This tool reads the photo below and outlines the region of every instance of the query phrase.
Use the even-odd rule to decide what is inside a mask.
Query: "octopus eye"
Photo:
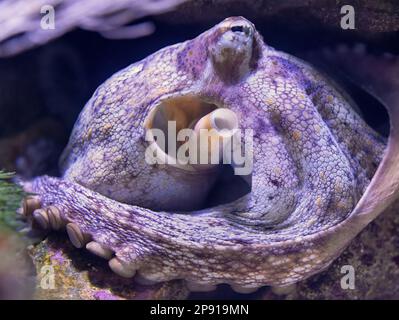
[[[242,26],[233,26],[232,28],[231,26],[231,31],[234,32],[244,32],[244,27]]]
[[[231,31],[239,35],[251,36],[253,30],[252,29],[250,25],[241,24],[239,25],[235,25],[230,27],[230,31]]]

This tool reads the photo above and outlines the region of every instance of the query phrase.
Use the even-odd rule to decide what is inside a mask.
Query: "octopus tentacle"
[[[89,251],[94,254],[107,260],[111,259],[111,258],[113,254],[112,250],[109,249],[94,241],[92,241],[88,243],[87,242],[86,249]]]
[[[390,133],[384,157],[367,189],[354,210],[354,212],[364,217],[362,219],[371,221],[381,212],[387,208],[399,195],[399,86],[399,57],[390,54],[386,54],[380,57],[368,54],[365,47],[357,45],[352,48],[342,44],[336,52],[329,50],[324,52],[324,60],[329,63],[334,65],[342,70],[347,77],[377,98],[384,105],[388,112],[390,120]]]
[[[27,184],[27,190],[38,194],[43,206],[56,206],[60,211],[63,219],[78,225],[82,232],[90,235],[92,239],[104,247],[115,252],[115,257],[110,262],[111,268],[117,273],[126,277],[132,277],[139,269],[144,278],[155,281],[162,281],[178,278],[184,278],[194,282],[211,284],[226,283],[247,288],[254,288],[267,284],[283,285],[292,283],[328,266],[331,262],[343,249],[354,235],[364,227],[364,223],[360,223],[357,215],[353,215],[345,221],[318,234],[314,234],[272,243],[262,240],[257,237],[242,237],[242,231],[225,221],[212,217],[190,216],[179,214],[161,213],[116,202],[74,183],[59,179],[43,176]],[[248,269],[245,262],[251,258],[251,266],[258,264],[257,269]],[[179,261],[174,260],[175,252],[179,252]],[[191,234],[190,230],[196,230],[196,235]],[[194,268],[198,263],[202,268]],[[253,277],[245,277],[251,273]]]

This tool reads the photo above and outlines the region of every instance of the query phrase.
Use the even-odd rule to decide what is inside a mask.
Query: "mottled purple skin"
[[[243,290],[266,285],[288,285],[323,270],[336,258],[349,242],[371,219],[354,215],[352,211],[367,187],[384,153],[385,141],[369,127],[353,109],[353,103],[340,88],[303,61],[267,46],[252,24],[242,17],[229,18],[192,40],[165,48],[117,73],[99,87],[80,115],[62,159],[63,178],[39,177],[25,188],[38,194],[44,207],[54,205],[60,209],[65,220],[75,223],[95,241],[114,252],[118,261],[125,270],[136,271],[143,277],[156,282],[179,278],[198,284],[228,283]],[[183,172],[176,173],[168,168],[145,163],[145,121],[150,112],[164,100],[182,96],[192,96],[235,111],[239,119],[240,129],[254,129],[252,188],[251,193],[229,204],[184,214],[146,209],[159,202],[169,206],[177,199],[195,197],[196,193],[188,191],[194,179]],[[243,31],[232,31],[233,26],[243,26]]]
[[[94,298],[97,300],[119,300],[119,298],[113,295],[106,291],[99,291],[94,294]]]

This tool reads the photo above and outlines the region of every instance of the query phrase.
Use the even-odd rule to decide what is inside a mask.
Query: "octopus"
[[[164,48],[116,73],[97,89],[80,114],[60,161],[61,177],[42,176],[20,183],[30,195],[25,198],[20,212],[36,226],[49,230],[66,230],[73,245],[87,250],[109,261],[109,266],[116,274],[147,284],[183,278],[191,291],[212,291],[218,284],[227,283],[237,292],[250,293],[263,286],[285,287],[307,278],[327,268],[341,253],[358,233],[395,200],[399,189],[398,92],[387,87],[394,74],[380,73],[379,85],[369,81],[369,90],[387,107],[391,122],[389,139],[382,137],[363,120],[354,101],[339,85],[306,62],[275,49],[267,44],[251,22],[242,17],[230,17],[193,39]],[[251,172],[237,177],[246,188],[235,193],[226,185],[220,193],[225,193],[228,199],[208,206],[205,201],[224,172],[225,164],[217,163],[209,166],[186,164],[152,163],[144,157],[152,144],[158,156],[173,157],[168,150],[147,138],[151,128],[165,131],[166,123],[175,121],[178,130],[193,127],[220,129],[253,130],[252,143],[248,150],[252,157]],[[372,72],[368,63],[353,59],[347,66],[353,77],[364,81]]]

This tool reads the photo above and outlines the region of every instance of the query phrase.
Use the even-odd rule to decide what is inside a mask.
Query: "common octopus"
[[[398,187],[398,128],[397,92],[382,96],[381,86],[371,88],[387,107],[391,121],[391,135],[387,141],[368,126],[358,113],[355,104],[344,90],[306,62],[268,46],[251,22],[242,17],[230,17],[192,40],[167,47],[118,72],[98,88],[79,116],[61,160],[62,177],[40,176],[31,181],[21,182],[25,190],[31,193],[23,202],[22,214],[42,228],[59,230],[65,228],[72,243],[108,260],[111,270],[124,277],[133,277],[143,284],[184,278],[192,291],[212,291],[218,283],[227,283],[238,292],[249,293],[262,286],[287,286],[326,269],[357,234],[395,199]],[[218,177],[219,164],[207,169],[148,163],[144,157],[149,144],[145,137],[149,128],[162,125],[162,121],[176,120],[180,128],[188,127],[190,122],[215,112],[218,108],[228,109],[236,115],[239,129],[253,129],[252,173],[244,178],[251,191],[225,203],[207,207],[203,204]],[[358,68],[357,76],[367,72],[367,68]]]

